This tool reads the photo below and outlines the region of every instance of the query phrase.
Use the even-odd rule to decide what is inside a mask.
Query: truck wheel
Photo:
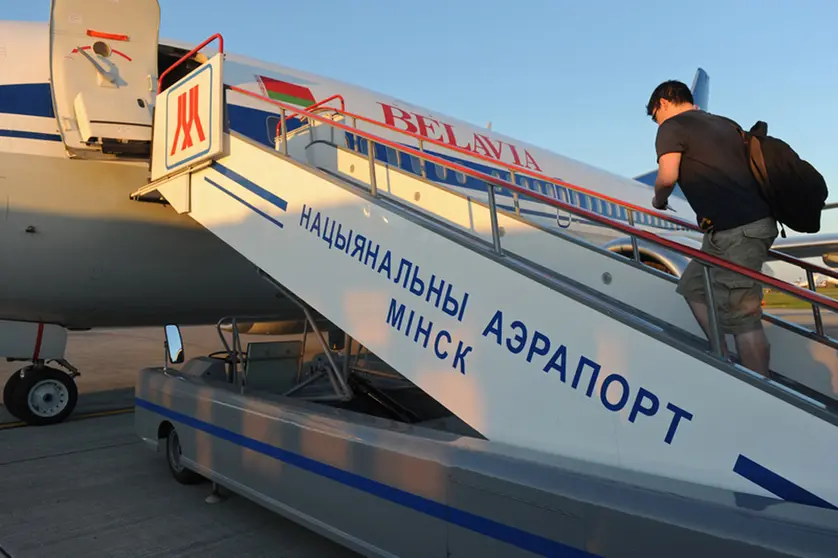
[[[177,482],[186,485],[197,484],[203,480],[201,476],[194,472],[184,467],[181,463],[181,447],[176,429],[173,426],[169,431],[166,440],[166,451],[167,463],[170,471]]]

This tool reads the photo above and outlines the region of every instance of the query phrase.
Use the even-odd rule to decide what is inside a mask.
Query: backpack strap
[[[765,195],[764,188],[768,183],[768,176],[759,138],[767,137],[768,124],[763,121],[757,121],[748,132],[745,132],[739,124],[732,119],[719,115],[717,115],[736,129],[742,139],[746,158],[748,161],[752,175],[757,182],[757,188],[761,197],[768,202],[768,200]],[[782,238],[786,238],[786,233],[782,223],[780,223],[781,233]]]

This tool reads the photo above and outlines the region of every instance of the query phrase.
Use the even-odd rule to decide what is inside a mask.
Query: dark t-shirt
[[[670,118],[659,126],[656,139],[657,158],[669,152],[682,152],[678,182],[685,197],[695,212],[700,226],[703,219],[708,219],[717,230],[724,230],[752,222],[770,215],[769,207],[760,194],[759,187],[751,173],[741,138],[729,121],[701,110],[690,110]]]

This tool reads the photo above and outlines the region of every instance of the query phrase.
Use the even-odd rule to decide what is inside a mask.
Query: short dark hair
[[[674,104],[681,104],[685,103],[694,104],[693,95],[687,85],[682,82],[675,80],[669,80],[662,83],[655,88],[646,107],[647,115],[651,116],[655,110],[659,107],[661,99],[665,99]]]

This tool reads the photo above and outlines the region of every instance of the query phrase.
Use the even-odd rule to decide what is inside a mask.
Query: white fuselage
[[[43,321],[74,328],[156,325],[166,322],[209,323],[226,314],[282,314],[292,310],[289,302],[275,296],[273,288],[261,279],[251,263],[188,217],[164,205],[134,201],[128,195],[148,183],[148,163],[69,159],[60,135],[51,99],[48,24],[9,22],[0,24],[0,49],[16,53],[0,59],[0,320]],[[358,87],[259,61],[228,55],[224,82],[264,94],[266,81],[258,76],[291,82],[306,89],[318,101],[338,93],[343,96],[348,111],[478,153],[646,207],[651,199],[650,187],[504,136]],[[272,146],[278,109],[267,102],[231,95],[227,114],[231,130]],[[546,205],[521,201],[522,214],[548,227],[571,231],[599,244],[623,234],[573,218]],[[486,196],[481,182],[433,167],[427,177],[474,197]],[[505,170],[425,142],[424,149],[506,178]],[[515,181],[524,186],[566,201],[567,189],[518,174]],[[571,197],[569,202],[604,215],[627,218],[617,207],[584,197]],[[358,128],[409,145],[404,136],[373,125],[359,123]],[[672,232],[672,226],[658,219],[638,222],[659,232]],[[671,199],[681,218],[689,221],[693,213],[682,199]],[[511,208],[511,197],[500,195],[498,205]],[[166,45],[189,49],[190,45],[161,40]],[[402,167],[411,163],[402,157]]]

